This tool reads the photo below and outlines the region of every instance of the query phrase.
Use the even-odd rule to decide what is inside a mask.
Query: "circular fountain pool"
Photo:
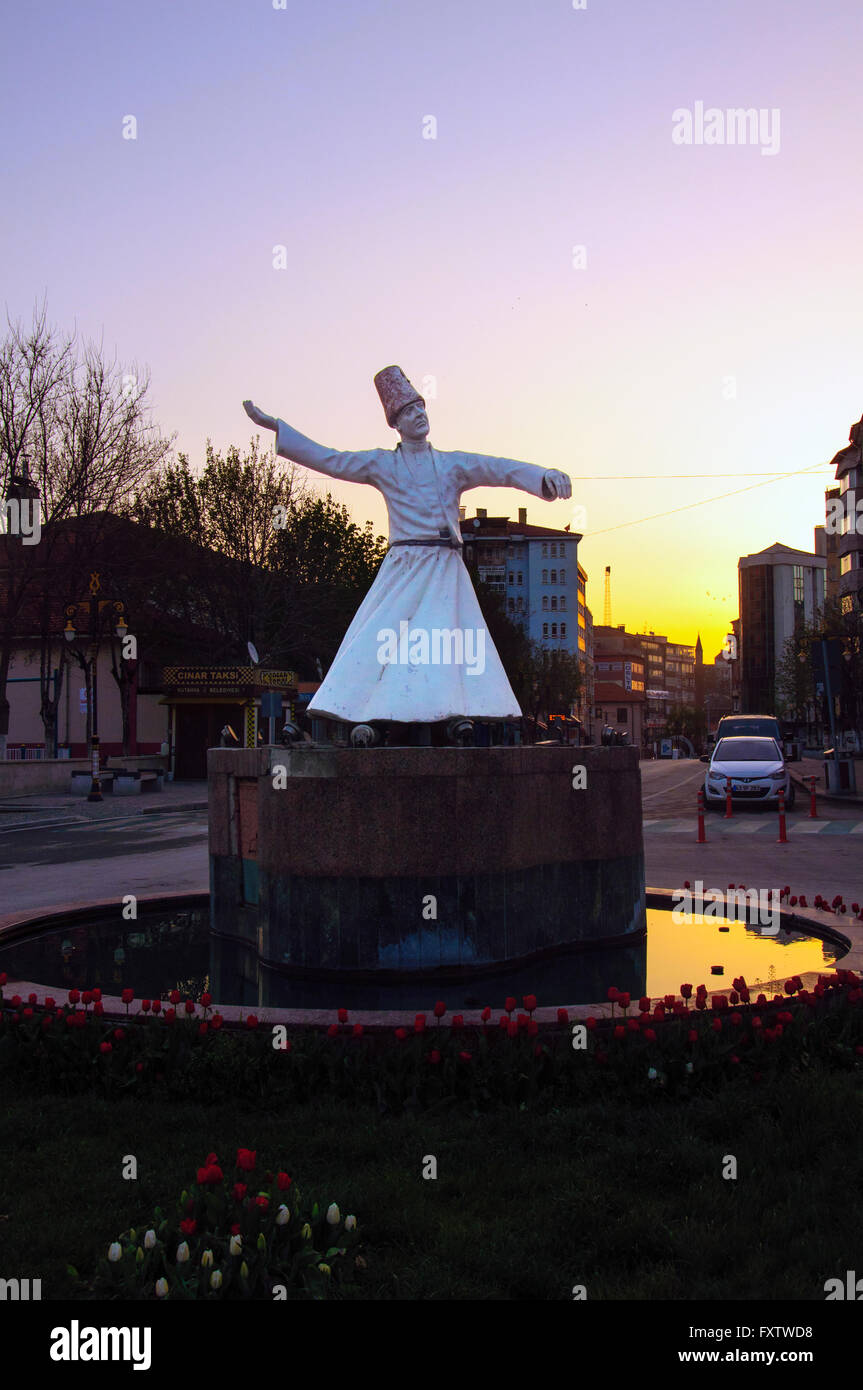
[[[578,1005],[604,1000],[610,984],[635,996],[677,994],[681,983],[705,984],[709,990],[728,988],[736,975],[745,975],[748,985],[768,993],[790,975],[826,970],[843,952],[842,938],[833,933],[829,941],[800,930],[769,932],[745,921],[673,916],[666,899],[648,893],[647,933],[608,944],[536,957],[507,968],[468,975],[450,970],[409,977],[392,972],[288,972],[275,966],[259,968],[256,952],[243,942],[210,933],[208,896],[167,899],[140,908],[137,921],[118,921],[117,906],[48,918],[11,930],[0,942],[0,969],[12,980],[35,981],[54,994],[98,985],[108,994],[130,986],[138,997],[164,997],[174,988],[194,999],[207,989],[218,1003],[281,1008],[428,1009],[444,992],[450,1008],[499,1005],[507,995],[535,994],[543,1005]]]

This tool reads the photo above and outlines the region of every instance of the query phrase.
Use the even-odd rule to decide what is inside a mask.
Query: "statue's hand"
[[[250,400],[245,400],[243,404],[245,410],[250,419],[260,427],[276,431],[278,427],[277,420],[262,411]]]
[[[572,493],[570,477],[561,471],[551,469],[546,471],[543,481],[543,493],[547,500],[553,500],[559,498],[569,498]]]

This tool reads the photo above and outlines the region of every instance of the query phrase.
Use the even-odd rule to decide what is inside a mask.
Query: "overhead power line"
[[[812,472],[812,466],[790,473],[781,474],[780,478],[770,477],[762,482],[687,504],[645,517],[639,518],[597,531],[587,532],[584,537],[586,542],[599,535],[669,516],[754,490],[760,487],[771,485],[783,478],[791,478]]]

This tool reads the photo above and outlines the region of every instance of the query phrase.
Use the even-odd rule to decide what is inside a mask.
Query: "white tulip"
[[[222,1275],[221,1271],[216,1269],[213,1272],[210,1277],[210,1287],[215,1290],[219,1289],[222,1284]]]
[[[658,1073],[656,1068],[652,1067],[648,1069],[648,1079],[653,1080],[657,1078]]]
[[[279,1226],[283,1226],[289,1223],[290,1217],[290,1213],[287,1207],[283,1204],[279,1206],[276,1217],[276,1224]]]
[[[119,1262],[122,1258],[122,1246],[117,1242],[115,1242],[110,1245],[108,1253],[108,1260],[111,1262]]]
[[[184,1240],[178,1247],[176,1255],[176,1262],[179,1264],[187,1262],[190,1256],[189,1244]]]
[[[155,1289],[156,1296],[160,1298],[167,1296],[169,1289],[168,1281],[163,1277],[156,1282]]]
[[[155,1230],[151,1228],[145,1233],[144,1242],[144,1249],[147,1250],[153,1249],[156,1243],[156,1235]]]
[[[231,1236],[230,1245],[230,1253],[232,1256],[241,1255],[243,1247],[242,1237],[238,1235]]]
[[[692,1062],[687,1062],[685,1065],[686,1072],[691,1074],[693,1071],[693,1066]]]
[[[212,1266],[214,1262],[213,1251],[209,1249],[204,1251],[201,1260],[201,1264],[202,1268],[208,1268]]]
[[[332,1226],[338,1225],[341,1219],[339,1208],[337,1204],[333,1203],[329,1206],[326,1215],[326,1222]]]
[[[345,1230],[348,1232],[356,1229],[357,1221],[355,1215],[348,1215],[345,1219]]]

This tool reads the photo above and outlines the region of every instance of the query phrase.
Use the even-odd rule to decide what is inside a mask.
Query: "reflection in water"
[[[115,914],[41,933],[0,949],[0,969],[14,979],[38,981],[61,997],[70,989],[99,985],[105,993],[118,993],[123,986],[133,987],[137,997],[165,997],[173,988],[196,999],[208,988],[217,1002],[272,1007],[403,1009],[429,1010],[437,998],[445,998],[449,1008],[502,1005],[506,995],[536,994],[540,1004],[569,1005],[604,1000],[610,984],[633,995],[676,993],[683,982],[727,989],[736,974],[768,993],[792,974],[826,969],[837,952],[814,938],[782,933],[772,937],[742,922],[721,923],[711,918],[689,917],[675,924],[670,911],[649,907],[647,941],[575,952],[512,969],[459,980],[450,975],[438,979],[385,981],[352,979],[348,971],[335,979],[292,978],[270,968],[259,970],[255,953],[246,943],[210,937],[208,904],[203,897],[199,905],[143,912],[135,923],[118,920]]]

